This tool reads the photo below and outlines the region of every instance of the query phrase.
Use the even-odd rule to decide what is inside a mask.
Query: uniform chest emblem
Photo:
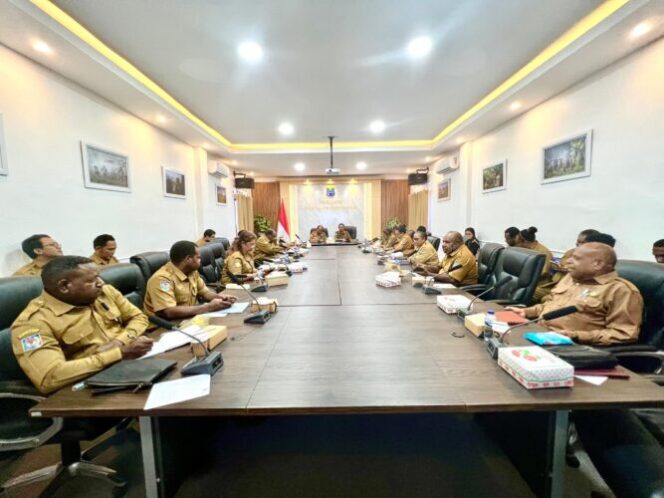
[[[238,260],[239,261],[236,261],[234,266],[237,268],[241,268],[242,267],[242,263]]]
[[[21,345],[24,352],[28,352],[39,348],[43,346],[43,340],[39,333],[34,333],[30,335],[21,339]]]
[[[171,282],[167,280],[162,280],[159,282],[159,286],[162,291],[166,292],[170,292],[171,288]]]

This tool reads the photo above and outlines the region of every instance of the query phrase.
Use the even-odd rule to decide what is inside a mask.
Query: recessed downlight
[[[464,137],[460,137],[456,139],[456,144],[462,144],[464,141]]]
[[[369,128],[372,133],[378,134],[383,132],[386,128],[386,124],[381,120],[375,120],[370,123]]]
[[[283,123],[279,124],[278,129],[279,133],[284,136],[291,136],[294,132],[294,126],[289,122],[281,122]]]
[[[431,52],[433,44],[432,39],[426,36],[423,36],[412,39],[408,44],[407,49],[409,54],[411,58],[417,59],[422,58],[426,56]]]
[[[301,162],[297,162],[293,166],[295,170],[300,172],[305,170],[306,168],[306,167],[305,163]]]
[[[263,56],[263,49],[258,43],[249,41],[241,43],[238,47],[238,54],[245,60],[252,62],[256,62],[261,60]]]
[[[38,40],[34,42],[32,46],[35,51],[45,54],[49,54],[53,53],[53,51],[50,46],[46,43],[40,40]]]
[[[629,38],[634,39],[641,37],[651,31],[652,27],[650,23],[646,22],[641,22],[634,27],[630,32]]]
[[[155,118],[157,122],[157,123],[162,124],[166,123],[167,120],[166,117],[160,114],[157,114]]]
[[[359,170],[365,170],[367,167],[367,163],[363,161],[360,161],[356,163],[356,168]]]
[[[509,108],[511,111],[515,111],[519,110],[522,106],[522,103],[519,101],[515,101],[510,104]]]

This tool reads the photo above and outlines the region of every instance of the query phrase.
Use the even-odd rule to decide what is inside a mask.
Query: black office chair
[[[346,229],[349,233],[351,237],[352,240],[356,240],[357,238],[357,227],[353,226],[345,225]]]
[[[141,271],[137,265],[129,263],[121,263],[115,265],[105,266],[100,269],[100,277],[107,283],[111,285],[115,288],[126,298],[139,309],[143,309],[143,301],[145,294],[146,286],[146,282]]]
[[[0,458],[14,458],[27,451],[45,444],[61,444],[61,462],[8,480],[0,485],[0,497],[12,489],[49,479],[53,479],[44,491],[42,497],[54,495],[63,483],[71,477],[85,476],[101,480],[117,487],[123,487],[126,483],[118,478],[114,470],[84,461],[78,443],[83,440],[94,440],[118,421],[105,421],[103,430],[99,429],[101,424],[97,421],[69,420],[65,423],[62,418],[33,418],[28,413],[29,409],[46,398],[38,392],[20,368],[12,351],[10,326],[32,299],[39,296],[42,291],[41,279],[37,277],[13,277],[0,279],[0,398],[2,402],[0,413]]]
[[[166,252],[159,252],[153,251],[151,252],[146,252],[135,255],[130,258],[131,263],[136,264],[139,268],[145,280],[146,284],[150,277],[159,269],[169,261],[169,254]]]
[[[439,237],[433,236],[428,236],[428,240],[433,246],[436,251],[438,251],[440,246],[441,240]]]
[[[214,289],[220,289],[220,277],[216,260],[215,259],[215,252],[213,246],[217,246],[217,254],[220,247],[222,251],[224,247],[219,244],[207,244],[206,246],[200,247],[201,261],[199,269],[199,273],[208,286]]]
[[[230,243],[228,239],[223,237],[221,238],[217,238],[213,239],[213,242],[221,242],[222,245],[226,253],[229,251],[230,247]]]
[[[510,247],[499,252],[494,270],[485,285],[473,285],[464,287],[461,289],[476,295],[492,286],[506,277],[510,278],[509,282],[485,295],[484,300],[492,301],[502,305],[518,305],[529,306],[531,302],[545,262],[545,255],[528,249]]]
[[[226,257],[227,248],[224,246],[224,242],[228,245],[228,239],[222,238],[214,238],[206,245],[211,246],[218,248],[214,250],[215,254],[215,259],[222,258],[222,259]]]
[[[479,278],[478,279],[479,284],[486,285],[490,279],[491,275],[494,271],[500,252],[504,250],[504,246],[496,243],[487,243],[479,248],[477,256]]]

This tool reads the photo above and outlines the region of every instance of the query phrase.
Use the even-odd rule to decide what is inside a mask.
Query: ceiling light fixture
[[[641,22],[634,27],[630,32],[629,38],[635,39],[640,37],[648,33],[653,27],[647,22]]]
[[[166,123],[167,120],[166,119],[163,115],[157,115],[155,119],[159,124],[163,124]]]
[[[519,110],[522,106],[522,103],[518,101],[514,101],[509,107],[509,108],[511,111],[515,111]]]
[[[295,163],[294,168],[297,171],[304,171],[306,167],[304,163],[302,162],[297,162],[299,163]]]
[[[244,59],[251,62],[256,62],[262,59],[263,55],[263,51],[262,47],[258,44],[254,42],[244,42],[239,45],[238,50],[238,54]]]
[[[294,127],[291,123],[287,122],[283,122],[278,126],[278,130],[281,135],[285,136],[289,136],[293,134],[294,132]]]
[[[369,127],[371,132],[377,134],[382,133],[386,128],[386,124],[381,120],[375,120],[370,123]]]
[[[254,171],[250,171],[249,174],[249,176],[255,176],[255,172]]]
[[[50,54],[53,52],[49,45],[44,42],[40,40],[34,42],[32,46],[34,50],[44,54]]]
[[[367,163],[363,161],[361,161],[356,163],[356,168],[359,170],[365,170],[367,167]]]
[[[409,43],[407,47],[408,52],[411,58],[420,58],[424,57],[430,53],[432,49],[433,43],[430,37],[425,36],[421,36],[413,39]]]
[[[456,144],[462,144],[464,142],[464,138],[462,137],[460,137],[456,139]]]

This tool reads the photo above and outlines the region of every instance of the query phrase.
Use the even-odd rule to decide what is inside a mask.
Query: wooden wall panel
[[[259,215],[264,216],[270,220],[272,224],[272,228],[276,229],[280,202],[279,183],[277,182],[256,182],[255,187],[252,194],[253,198],[253,208],[254,216]]]
[[[386,222],[389,218],[396,217],[403,223],[407,223],[408,219],[408,204],[409,186],[407,180],[381,180],[381,227],[384,227]]]

